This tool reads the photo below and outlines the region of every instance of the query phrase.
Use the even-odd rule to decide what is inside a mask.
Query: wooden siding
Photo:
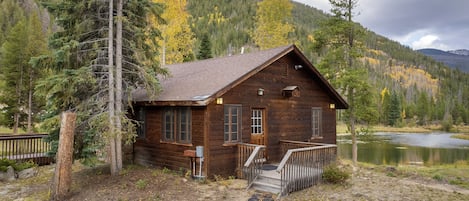
[[[204,166],[204,174],[209,176],[218,175],[228,176],[235,175],[237,148],[236,144],[224,144],[224,104],[242,104],[242,130],[241,142],[249,143],[251,130],[251,108],[265,108],[266,114],[267,148],[268,162],[277,162],[281,160],[280,140],[308,141],[311,137],[311,107],[322,107],[322,139],[317,139],[313,142],[319,142],[336,144],[336,114],[334,109],[329,109],[329,104],[334,102],[319,84],[320,80],[316,78],[309,68],[303,68],[295,70],[294,66],[298,64],[304,65],[293,52],[274,62],[262,71],[258,72],[223,94],[223,105],[217,105],[214,101],[205,107],[192,107],[192,146],[181,145],[168,143],[161,143],[162,107],[148,107],[146,115],[146,139],[138,139],[134,147],[134,158],[137,163],[168,167],[177,170],[181,167],[189,169],[189,159],[183,156],[183,150],[192,149],[199,145],[204,146],[205,161]],[[282,97],[282,89],[288,86],[298,86],[300,97]],[[264,89],[264,96],[258,96],[256,92],[260,88]]]
[[[266,110],[266,120],[267,124],[265,128],[268,132],[267,151],[269,162],[277,162],[281,160],[280,145],[279,140],[287,140],[306,141],[310,140],[312,134],[311,129],[311,107],[322,107],[322,129],[323,139],[313,141],[318,142],[336,144],[336,114],[334,109],[329,109],[329,104],[333,102],[331,98],[326,94],[314,78],[311,73],[305,72],[309,69],[304,68],[297,70],[293,69],[295,64],[294,57],[286,56],[272,64],[268,67],[249,78],[239,85],[230,90],[222,96],[224,105],[217,105],[213,103],[208,106],[207,110],[210,114],[209,122],[210,126],[208,130],[210,158],[206,159],[210,161],[209,174],[232,175],[235,173],[236,163],[236,147],[224,145],[223,130],[223,108],[225,104],[242,104],[242,142],[249,143],[251,130],[251,108],[262,108]],[[300,93],[300,97],[291,97],[287,98],[282,96],[282,89],[291,85],[299,87]],[[264,96],[258,96],[256,91],[260,88],[264,89]]]
[[[134,146],[134,159],[136,163],[140,164],[167,167],[174,170],[179,170],[180,168],[189,169],[190,167],[190,158],[183,156],[184,150],[195,150],[195,146],[203,146],[204,142],[204,116],[205,112],[204,108],[196,107],[192,107],[191,111],[192,119],[191,125],[192,141],[192,145],[162,142],[161,139],[162,135],[162,114],[163,108],[155,107],[147,107],[146,110],[145,138],[138,138]]]

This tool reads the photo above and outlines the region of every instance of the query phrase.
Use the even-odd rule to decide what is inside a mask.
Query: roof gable
[[[166,66],[171,75],[160,80],[162,91],[156,99],[150,99],[146,94],[145,89],[137,90],[133,95],[133,100],[138,102],[171,103],[175,105],[198,105],[202,106],[206,105],[229,90],[287,54],[292,53],[296,54],[313,72],[321,80],[322,84],[333,99],[337,101],[337,109],[348,107],[347,103],[340,96],[294,45],[289,45],[272,49],[257,52],[197,61],[170,65]]]

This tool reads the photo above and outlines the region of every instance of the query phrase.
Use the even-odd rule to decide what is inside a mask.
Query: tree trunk
[[[355,119],[354,100],[354,91],[353,87],[348,87],[348,92],[347,92],[349,104],[350,104],[349,111],[349,121],[350,129],[352,140],[352,158],[354,169],[357,165],[357,158],[358,154],[357,149],[356,130],[355,125]]]
[[[117,19],[116,42],[116,98],[115,102],[116,108],[115,106],[117,117],[115,120],[116,126],[116,158],[117,168],[119,172],[122,168],[122,129],[121,118],[123,114],[122,111],[122,96],[123,98],[122,89],[122,21],[123,16],[122,12],[123,6],[123,0],[118,0],[117,11]]]
[[[109,21],[108,44],[108,71],[109,75],[108,79],[109,83],[109,95],[108,93],[109,99],[108,107],[109,117],[109,153],[110,167],[111,175],[117,175],[118,173],[116,157],[115,129],[115,122],[114,124],[115,116],[115,97],[114,88],[115,86],[114,81],[114,77],[113,44],[114,35],[113,30],[113,0],[109,0]]]
[[[33,73],[32,66],[29,73],[29,85],[28,102],[28,111],[27,128],[27,133],[31,134],[32,132],[32,105],[33,87]]]
[[[71,112],[64,112],[61,117],[61,121],[59,141],[59,145],[57,153],[57,160],[53,182],[51,192],[51,200],[66,200],[71,187],[72,179],[72,173],[73,151],[73,143],[75,127],[76,118],[76,114]]]

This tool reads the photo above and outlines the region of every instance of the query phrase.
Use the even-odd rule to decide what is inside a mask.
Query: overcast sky
[[[469,49],[469,0],[358,0],[358,6],[354,11],[360,14],[356,16],[354,21],[359,22],[370,30],[406,45],[413,49],[434,48],[445,50],[465,49]],[[328,0],[295,0],[312,6],[330,13],[330,5]]]

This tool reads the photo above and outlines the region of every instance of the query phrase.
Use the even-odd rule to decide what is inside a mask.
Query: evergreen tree
[[[396,126],[400,119],[401,115],[401,106],[399,98],[396,92],[393,92],[391,96],[389,107],[388,120],[388,125],[392,126]]]
[[[352,157],[355,166],[357,161],[357,143],[356,138],[358,129],[356,127],[357,122],[369,123],[375,120],[377,116],[376,107],[372,107],[373,94],[370,86],[367,81],[368,75],[367,68],[366,70],[358,58],[362,57],[363,47],[357,41],[362,35],[357,26],[352,20],[353,14],[353,9],[357,6],[358,0],[330,0],[333,16],[323,24],[319,30],[315,33],[316,50],[327,49],[326,54],[320,62],[318,66],[320,70],[329,80],[346,98],[349,104],[349,108],[345,113],[346,123],[352,135]]]
[[[3,109],[2,114],[7,116],[3,118],[7,121],[2,123],[7,125],[9,127],[13,128],[13,133],[17,133],[21,122],[24,117],[24,108],[26,100],[25,85],[27,77],[28,62],[29,58],[24,48],[28,46],[28,41],[27,22],[24,16],[11,30],[1,48],[1,56],[0,72],[2,72],[2,78],[5,82],[2,91],[0,94],[0,103],[6,105]]]
[[[280,46],[289,44],[288,37],[289,33],[293,32],[294,28],[291,22],[291,12],[293,7],[292,3],[288,0],[270,0],[266,1],[259,1],[256,15],[255,30],[250,34],[257,46],[258,46],[262,49],[267,49],[274,48]]]
[[[135,126],[124,111],[128,111],[131,103],[123,97],[131,98],[131,91],[137,88],[145,88],[150,96],[155,95],[159,90],[156,74],[166,74],[155,59],[157,44],[153,39],[157,37],[158,32],[150,27],[147,18],[150,14],[159,18],[163,9],[161,5],[152,3],[147,0],[131,0],[124,3],[120,1],[116,3],[118,12],[108,12],[116,9],[110,2],[95,0],[90,1],[64,0],[63,1],[43,3],[57,19],[58,25],[62,27],[61,31],[55,33],[50,39],[50,43],[53,50],[52,54],[43,56],[37,59],[36,65],[46,67],[53,72],[50,76],[40,82],[37,86],[43,96],[48,98],[50,119],[44,123],[52,130],[51,138],[56,140],[58,132],[57,115],[63,111],[74,111],[78,114],[76,148],[77,158],[92,159],[96,153],[103,145],[113,141],[116,149],[109,152],[113,156],[120,153],[120,136],[124,142],[132,142],[135,136]],[[119,156],[110,160],[118,161],[111,166],[112,174],[116,176],[120,168]],[[111,106],[116,107],[115,115],[111,115],[110,100],[122,101]],[[116,25],[107,19],[117,19],[116,35],[112,31]],[[115,44],[110,42],[109,38],[117,35]],[[110,123],[114,116],[120,124]],[[115,87],[117,93],[110,93]],[[116,82],[109,80],[114,78],[116,74]],[[121,71],[123,79],[118,78]]]
[[[197,57],[198,60],[202,60],[212,58],[213,56],[212,57],[211,47],[211,43],[209,37],[207,33],[206,33],[202,35],[202,37],[201,42],[199,50]]]

